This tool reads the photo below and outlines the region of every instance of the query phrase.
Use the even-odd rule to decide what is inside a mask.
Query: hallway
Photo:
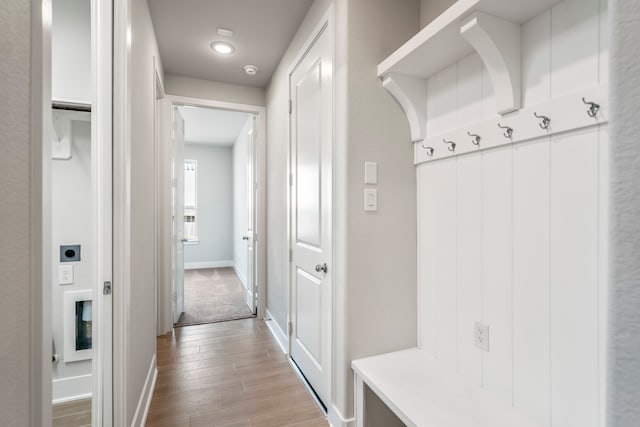
[[[158,377],[146,425],[150,426],[221,426],[225,427],[292,426],[316,427],[328,425],[311,397],[278,346],[264,322],[252,318],[241,320],[180,328],[165,336],[158,337]]]

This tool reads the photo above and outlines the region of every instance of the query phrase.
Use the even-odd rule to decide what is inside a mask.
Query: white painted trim
[[[202,262],[184,263],[184,269],[187,270],[200,269],[221,268],[230,267],[234,267],[234,262],[231,260],[226,260],[222,261],[210,261]]]
[[[246,276],[237,265],[238,264],[234,263],[233,266],[235,272],[238,278],[239,278],[245,289],[247,288],[247,280]]]
[[[92,321],[94,320],[93,311],[93,289],[70,291],[65,291],[63,295],[63,335],[64,339],[63,358],[64,362],[71,362],[92,359],[94,354],[94,348],[83,350],[76,350],[75,346],[76,338],[76,303],[83,301],[91,301],[92,305]]]
[[[54,405],[78,400],[90,398],[92,397],[93,382],[93,374],[87,374],[78,376],[55,379],[52,382],[52,401]]]
[[[331,405],[329,409],[328,417],[329,425],[332,427],[355,427],[356,423],[355,417],[349,418],[345,418],[335,405]]]
[[[139,399],[138,403],[131,425],[133,427],[141,427],[145,425],[154,391],[158,373],[156,359],[156,354],[154,354],[152,359],[142,392]]]
[[[96,249],[92,259],[96,267],[93,273],[93,289],[92,308],[93,322],[92,399],[92,425],[103,427],[113,426],[113,336],[112,332],[113,318],[113,296],[103,294],[103,283],[113,281],[113,114],[113,0],[91,0],[91,32],[92,36],[91,57],[92,68],[91,77],[91,136],[93,224],[93,233]]]
[[[288,339],[287,335],[280,327],[268,309],[266,310],[265,323],[269,330],[278,343],[281,349],[285,355],[288,355]]]
[[[258,185],[258,191],[256,209],[256,218],[257,226],[255,231],[256,255],[257,261],[254,275],[257,285],[257,319],[264,319],[266,310],[266,193],[266,108],[262,106],[227,102],[209,99],[171,95],[167,95],[166,98],[170,105],[187,105],[222,109],[247,113],[256,115],[257,135],[256,154],[256,165]],[[172,286],[173,278],[166,282],[167,286]],[[165,240],[171,237],[165,236]],[[171,259],[165,261],[170,263]]]
[[[131,222],[131,74],[131,23],[132,9],[131,0],[114,1],[113,20],[113,180],[113,283],[114,289],[112,302],[113,306],[113,426],[127,426],[127,403],[129,399],[127,380],[129,375],[128,356],[131,350],[129,342],[131,319],[130,301],[131,285]]]
[[[29,258],[31,278],[28,284],[30,291],[30,303],[25,309],[30,311],[30,325],[26,326],[30,347],[28,357],[30,379],[24,379],[28,382],[29,407],[28,424],[34,426],[51,425],[52,412],[51,403],[52,399],[51,388],[52,374],[51,353],[52,331],[51,321],[52,317],[52,264],[51,193],[48,189],[51,181],[51,143],[52,139],[51,98],[51,28],[52,4],[51,0],[31,0],[30,85],[29,89],[30,103],[30,135],[26,136],[30,144],[30,208],[29,213],[30,249]]]

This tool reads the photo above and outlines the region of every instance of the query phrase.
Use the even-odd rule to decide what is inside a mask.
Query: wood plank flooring
[[[158,377],[146,425],[150,427],[218,426],[223,427],[327,427],[327,422],[271,335],[263,321],[251,318],[227,322],[178,328],[171,334],[158,338]]]
[[[85,399],[81,400],[53,405],[53,427],[89,427],[91,424],[91,399]]]

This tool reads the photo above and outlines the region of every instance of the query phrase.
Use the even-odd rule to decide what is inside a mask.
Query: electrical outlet
[[[73,284],[74,282],[74,277],[73,265],[60,265],[59,268],[59,283],[60,285],[64,285]]]
[[[489,342],[490,336],[489,329],[489,325],[486,325],[479,322],[475,322],[475,332],[474,336],[475,346],[484,351],[489,352]]]

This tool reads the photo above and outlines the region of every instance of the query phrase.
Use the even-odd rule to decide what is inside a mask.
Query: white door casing
[[[253,124],[247,136],[246,190],[247,198],[247,224],[248,228],[246,236],[247,248],[247,263],[246,267],[247,289],[247,304],[253,314],[256,312],[256,293],[257,291],[255,281],[255,253],[256,255],[255,247],[257,243],[255,231],[255,221],[256,219],[255,210],[257,186],[255,168],[255,152],[256,148],[255,139],[255,118],[251,118]]]
[[[173,142],[174,148],[173,181],[173,203],[174,207],[173,234],[175,244],[174,263],[174,270],[173,275],[174,279],[173,294],[173,311],[174,323],[177,323],[184,310],[184,120],[177,108],[174,107],[173,112],[174,119]]]
[[[312,45],[290,75],[291,114],[290,125],[290,185],[291,251],[290,274],[290,354],[320,399],[328,405],[331,382],[330,365],[331,350],[330,346],[332,262],[332,165],[333,119],[332,53],[329,34],[325,25]]]

